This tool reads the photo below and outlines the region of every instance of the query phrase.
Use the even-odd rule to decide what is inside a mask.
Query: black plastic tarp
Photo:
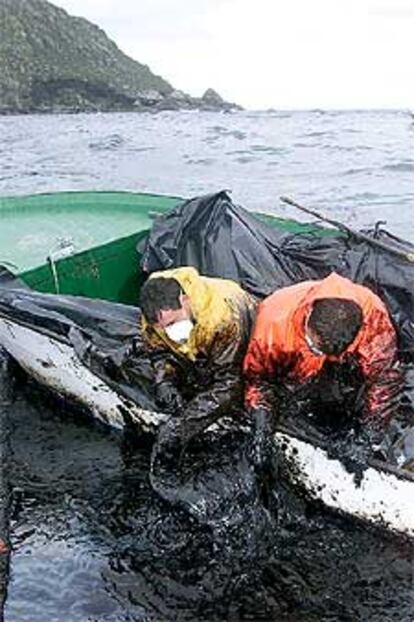
[[[153,386],[154,380],[151,362],[142,345],[140,331],[140,310],[136,307],[77,296],[61,295],[40,293],[29,289],[6,269],[0,267],[0,317],[6,318],[72,346],[83,363],[118,392],[144,408],[154,409]]]
[[[400,335],[400,347],[409,359],[414,359],[414,264],[409,261],[350,235],[321,235],[322,229],[314,226],[310,232],[291,232],[269,225],[252,213],[233,203],[227,193],[223,191],[218,193],[188,200],[156,221],[142,251],[141,268],[148,273],[177,266],[190,265],[197,267],[202,274],[233,279],[259,298],[263,298],[277,289],[303,280],[323,278],[333,271],[358,283],[368,286],[384,300],[391,313]],[[371,237],[406,253],[414,254],[414,245],[404,241],[383,230],[363,231]]]

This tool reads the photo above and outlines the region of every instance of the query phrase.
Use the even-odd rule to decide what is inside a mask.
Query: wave
[[[96,141],[89,143],[89,147],[91,150],[98,151],[114,150],[119,149],[124,146],[125,141],[121,135],[117,134],[111,134],[100,139]]]
[[[382,170],[397,172],[413,172],[414,170],[414,161],[406,160],[408,161],[402,161],[398,163],[388,164],[382,167]]]

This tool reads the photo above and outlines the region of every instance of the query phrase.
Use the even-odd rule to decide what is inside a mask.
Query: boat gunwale
[[[57,258],[53,263],[58,267],[63,267],[71,260],[81,260],[89,254],[94,253],[103,253],[105,249],[117,243],[121,244],[128,241],[133,241],[133,238],[140,236],[140,241],[147,236],[151,229],[139,229],[133,233],[122,235],[112,240],[107,241],[76,252],[65,257]],[[24,280],[26,276],[36,271],[46,267],[50,267],[50,262],[47,257],[44,263],[39,264],[25,270],[19,271],[14,274],[23,280]],[[117,256],[115,252],[112,252],[105,256],[105,261],[115,258]],[[51,294],[56,295],[56,292],[50,292]],[[0,266],[2,265],[2,261],[0,259]]]
[[[62,334],[56,333],[44,327],[37,326],[34,328],[33,324],[19,318],[10,318],[10,316],[4,313],[4,312],[0,307],[0,318],[7,322],[16,324],[34,332],[37,332],[51,339],[53,339],[61,343],[68,345],[72,345],[68,337]]]
[[[70,195],[89,195],[93,194],[106,195],[127,195],[135,197],[141,196],[158,198],[162,198],[185,201],[184,197],[160,193],[144,192],[137,192],[125,190],[98,190],[68,190],[33,193],[35,194],[3,195],[0,198],[0,211],[1,209],[3,200],[10,201],[15,200],[17,201],[27,199],[27,200],[39,198],[52,197],[61,197],[64,195],[72,196]]]
[[[377,470],[396,477],[401,480],[405,480],[414,483],[414,474],[408,471],[374,458],[369,458],[366,465],[366,468],[373,468]],[[287,424],[279,424],[276,429],[276,434],[280,433],[287,436],[295,438],[300,441],[310,444],[314,447],[326,451],[326,444],[315,433],[312,439],[312,434],[306,434],[296,429],[292,430]],[[336,458],[332,457],[333,460],[337,460],[342,463],[340,457]]]
[[[96,217],[102,209],[114,209],[114,215],[119,212],[126,211],[131,217],[136,213],[140,213],[148,222],[138,228],[135,223],[124,232],[114,237],[110,236],[102,240],[95,240],[91,243],[86,244],[84,248],[76,249],[74,253],[68,256],[56,259],[56,265],[67,259],[81,257],[85,254],[93,252],[113,243],[117,243],[142,233],[146,235],[151,231],[153,221],[166,214],[186,200],[184,197],[172,195],[143,192],[100,190],[92,190],[80,191],[68,191],[50,192],[20,195],[0,196],[0,224],[4,220],[8,223],[11,213],[19,215],[28,213],[31,218],[36,217],[36,211],[41,210],[52,211],[58,206],[61,214],[71,215],[72,210],[79,210],[80,214],[91,212],[91,204]],[[5,258],[4,263],[14,264],[13,273],[19,276],[30,274],[49,265],[47,256],[37,257],[36,254],[29,265],[21,267],[15,262]],[[149,205],[140,205],[140,201],[152,200]],[[162,202],[169,203],[162,206]],[[116,205],[118,199],[120,205]]]

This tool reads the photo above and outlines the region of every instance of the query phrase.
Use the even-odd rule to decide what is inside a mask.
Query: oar
[[[366,242],[382,250],[393,254],[403,259],[414,263],[414,253],[406,252],[384,243],[363,233],[353,229],[342,223],[333,219],[327,217],[311,209],[301,205],[287,197],[280,197],[281,201],[298,209],[303,212],[332,225],[338,229],[358,239]]]

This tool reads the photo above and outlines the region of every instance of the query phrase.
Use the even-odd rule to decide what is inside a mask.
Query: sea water
[[[188,197],[224,189],[232,190],[235,201],[250,209],[301,218],[300,214],[280,203],[279,196],[285,195],[354,226],[369,226],[382,219],[395,234],[414,239],[414,224],[409,214],[414,197],[414,117],[408,110],[396,111],[336,111],[204,113],[192,112],[50,115],[0,117],[0,196],[67,190],[124,190],[161,193]]]

